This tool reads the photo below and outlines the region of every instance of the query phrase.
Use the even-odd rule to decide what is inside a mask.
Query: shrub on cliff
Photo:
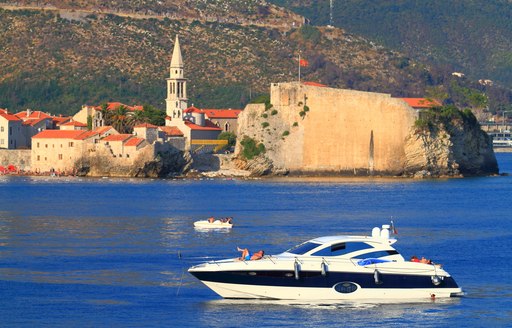
[[[449,130],[457,126],[466,125],[472,126],[480,124],[470,109],[460,110],[455,105],[446,105],[448,106],[434,107],[420,112],[418,118],[415,123],[415,127],[421,131],[427,131],[434,132],[438,130],[438,128],[443,127]]]
[[[266,94],[264,94],[257,97],[250,101],[250,103],[255,103],[253,104],[260,103],[264,103],[265,105],[265,110],[272,108],[272,104],[270,102],[270,95]]]
[[[248,160],[250,160],[265,152],[265,148],[264,144],[261,143],[257,144],[257,142],[253,139],[247,136],[246,135],[240,143],[241,144],[243,148],[241,153],[242,157]]]

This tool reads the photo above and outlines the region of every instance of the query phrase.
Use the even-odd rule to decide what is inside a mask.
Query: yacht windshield
[[[331,245],[316,252],[311,255],[314,256],[337,256],[346,254],[365,249],[370,249],[374,247],[366,243],[362,242],[345,242],[343,243],[339,243]]]
[[[286,252],[299,255],[302,255],[319,246],[320,244],[309,242],[305,242],[301,244],[293,247]]]

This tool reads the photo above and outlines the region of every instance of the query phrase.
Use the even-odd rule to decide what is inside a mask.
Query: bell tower
[[[170,67],[170,73],[169,78],[166,79],[167,83],[166,113],[172,120],[166,120],[166,125],[170,125],[173,120],[175,125],[183,120],[183,112],[187,107],[187,90],[186,85],[188,80],[184,78],[184,68],[178,35],[176,36]]]

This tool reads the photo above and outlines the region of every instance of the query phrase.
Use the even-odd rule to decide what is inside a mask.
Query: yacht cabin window
[[[361,242],[346,242],[342,243],[333,244],[318,251],[310,255],[313,256],[338,256],[370,248],[374,248],[367,243]]]
[[[298,245],[286,251],[293,254],[302,255],[317,247],[321,245],[321,244],[314,243],[310,242],[305,242],[303,243]]]

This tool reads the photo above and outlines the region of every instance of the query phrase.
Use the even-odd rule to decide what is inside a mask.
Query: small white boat
[[[202,220],[194,222],[194,227],[204,229],[209,229],[228,228],[232,228],[233,224],[229,222],[225,222],[217,219],[212,222],[210,222],[207,220]]]
[[[275,255],[265,255],[262,259],[242,261],[235,259],[229,259],[209,262],[193,266],[188,271],[212,290],[224,298],[310,300],[314,301],[367,300],[425,299],[454,297],[463,295],[462,290],[448,272],[438,265],[406,261],[392,245],[397,241],[390,237],[391,225],[383,225],[381,229],[377,227],[373,229],[371,236],[327,236],[313,239],[294,247],[283,253]]]

